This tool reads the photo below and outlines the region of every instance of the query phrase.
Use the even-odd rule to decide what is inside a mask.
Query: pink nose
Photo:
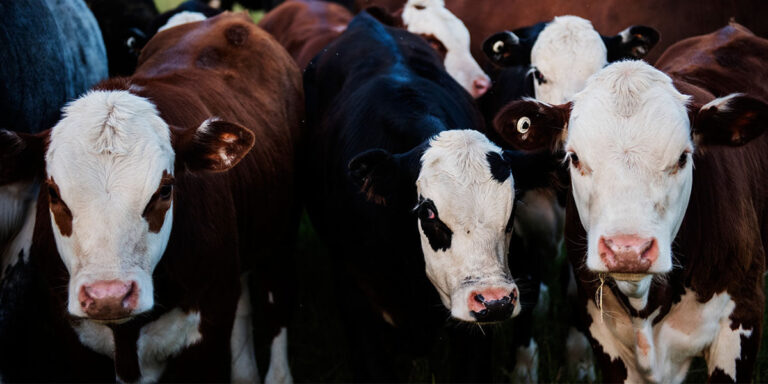
[[[490,87],[490,81],[486,78],[482,77],[474,80],[473,83],[472,95],[474,98],[478,98],[488,91]]]
[[[132,281],[128,282],[117,280],[112,280],[108,281],[98,281],[88,285],[83,285],[80,290],[78,297],[83,311],[91,318],[99,320],[111,320],[123,318],[129,316],[133,310],[137,307],[138,301],[138,288],[136,282]]]
[[[494,287],[471,292],[467,300],[468,308],[477,321],[484,322],[489,322],[502,321],[510,318],[518,299],[518,292],[516,287],[511,290],[509,288]]]
[[[654,238],[643,238],[633,235],[619,235],[610,237],[601,237],[598,246],[598,253],[608,269],[609,272],[624,273],[646,273],[657,259],[659,252],[657,242]]]

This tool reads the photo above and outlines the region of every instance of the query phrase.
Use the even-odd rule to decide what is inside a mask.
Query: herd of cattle
[[[532,336],[533,310],[541,296],[543,275],[565,244],[570,268],[564,274],[575,313],[562,349],[567,350],[569,379],[595,381],[618,382],[683,382],[694,357],[703,356],[712,382],[749,382],[753,377],[761,336],[768,235],[768,45],[765,6],[710,1],[683,9],[666,1],[633,2],[614,0],[565,6],[560,2],[447,0],[255,1],[243,5],[270,9],[257,25],[245,14],[224,12],[233,2],[191,0],[162,15],[149,0],[30,0],[0,2],[0,295],[0,381],[179,381],[292,382],[287,339],[300,285],[291,272],[305,264],[294,251],[300,218],[304,209],[331,255],[332,298],[349,343],[356,381],[399,381],[396,356],[417,356],[435,345],[446,318],[479,325],[514,320],[515,379],[537,382],[537,345]],[[492,358],[463,327],[453,332],[465,345],[450,352],[465,366]],[[477,368],[451,380],[487,380]]]

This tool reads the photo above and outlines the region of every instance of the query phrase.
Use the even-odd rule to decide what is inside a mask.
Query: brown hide
[[[277,41],[287,50],[302,70],[317,53],[342,33],[353,16],[346,8],[334,3],[316,0],[289,0],[267,13],[258,24],[274,36]]]

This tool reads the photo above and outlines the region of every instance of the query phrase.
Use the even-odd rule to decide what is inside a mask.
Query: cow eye
[[[537,69],[533,72],[534,78],[535,78],[539,85],[546,83],[547,83],[547,81],[543,74]]]
[[[570,152],[569,155],[570,162],[573,167],[578,168],[580,167],[580,161],[578,156],[574,152]]]
[[[685,151],[680,156],[677,164],[680,169],[684,168],[686,166],[688,158],[688,153],[689,152]]]
[[[166,184],[161,187],[159,191],[159,195],[161,199],[166,200],[170,199],[173,190],[173,186],[169,184]]]
[[[420,206],[419,211],[419,219],[423,221],[434,221],[437,217],[437,212],[434,206],[430,202],[425,202]]]
[[[530,118],[524,116],[519,119],[517,123],[517,131],[522,134],[524,134],[528,132],[531,124]]]
[[[500,41],[497,41],[493,44],[492,49],[494,53],[501,53],[503,48],[504,48],[504,42]]]
[[[414,8],[418,10],[424,10],[426,7],[422,5],[415,5]]]

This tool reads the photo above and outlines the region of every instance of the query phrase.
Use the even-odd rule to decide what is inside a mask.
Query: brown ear
[[[20,181],[24,181],[31,180],[35,177],[42,174],[44,170],[45,164],[44,160],[47,142],[51,130],[47,130],[37,134],[30,134],[5,130],[0,130],[0,185],[4,185]]]
[[[222,172],[228,170],[236,165],[250,150],[254,146],[255,138],[252,132],[240,125],[224,121],[208,119],[195,130],[186,130],[174,129],[174,145],[177,157],[176,163],[191,171],[210,170],[208,171]]]
[[[517,149],[532,151],[539,150],[548,150],[555,153],[561,149],[565,135],[571,109],[571,103],[553,106],[548,104],[528,99],[513,102],[506,105],[495,117],[493,127],[508,146]]]
[[[716,145],[741,146],[758,137],[768,129],[768,105],[760,100],[741,94],[735,93],[714,100],[701,107],[696,115],[692,124],[692,133],[693,139],[697,146]]]

